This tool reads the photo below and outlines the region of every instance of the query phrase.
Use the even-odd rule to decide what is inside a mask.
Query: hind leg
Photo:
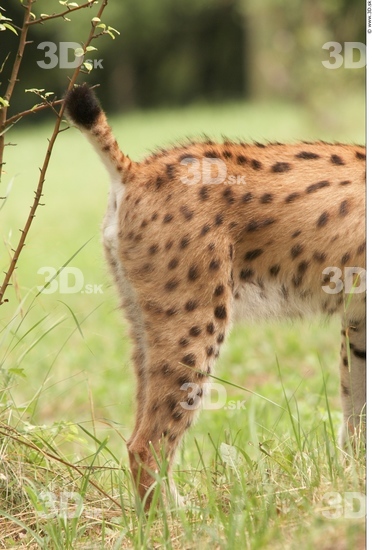
[[[211,299],[204,307],[195,300],[187,300],[177,308],[183,314],[176,318],[168,317],[166,312],[159,306],[147,313],[145,322],[148,347],[146,359],[146,386],[142,412],[138,407],[136,425],[128,446],[131,470],[139,493],[142,500],[154,480],[154,472],[158,471],[158,461],[165,457],[170,471],[176,450],[185,432],[191,425],[200,407],[203,392],[228,326],[230,303],[229,293],[226,288],[225,299],[218,298],[218,304]],[[150,505],[151,496],[146,503],[146,507]]]
[[[360,320],[352,319],[345,321],[342,332],[341,361],[340,368],[341,390],[341,396],[344,420],[340,441],[343,446],[347,437],[358,433],[365,420],[366,390],[366,329],[365,318]]]

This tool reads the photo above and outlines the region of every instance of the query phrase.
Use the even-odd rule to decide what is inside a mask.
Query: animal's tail
[[[86,84],[75,86],[66,96],[66,112],[67,118],[85,134],[101,158],[109,173],[112,181],[125,183],[132,164],[132,161],[121,151],[109,125],[99,102],[93,91]]]

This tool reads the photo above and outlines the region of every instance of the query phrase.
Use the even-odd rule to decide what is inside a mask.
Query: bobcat
[[[338,313],[342,316],[340,378],[344,422],[341,439],[359,429],[365,405],[365,294],[362,289],[365,260],[365,149],[361,146],[305,142],[289,145],[280,144],[192,142],[155,153],[137,164],[121,152],[95,94],[85,84],[74,88],[66,96],[68,119],[87,136],[108,170],[111,182],[107,211],[103,223],[103,241],[105,253],[119,292],[122,306],[130,325],[134,348],[133,357],[137,379],[137,410],[134,432],[127,443],[131,469],[141,499],[155,480],[152,474],[157,468],[156,456],[164,449],[170,468],[177,447],[186,429],[190,427],[220,348],[233,321],[241,317],[253,321],[260,319],[297,318],[320,312],[327,315]],[[185,384],[192,384],[193,394],[184,391]]]

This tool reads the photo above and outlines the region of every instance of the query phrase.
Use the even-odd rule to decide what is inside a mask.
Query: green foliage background
[[[248,98],[284,98],[308,104],[311,109],[324,105],[336,89],[341,93],[353,93],[364,86],[364,70],[326,70],[320,61],[328,59],[328,52],[321,48],[327,41],[336,41],[342,44],[349,41],[365,42],[365,8],[363,0],[190,0],[138,0],[114,1],[110,0],[103,19],[121,32],[114,42],[108,36],[98,42],[99,51],[93,54],[91,59],[102,59],[103,69],[93,70],[86,80],[101,86],[100,96],[108,109],[114,110],[163,105],[181,105],[196,101]],[[22,109],[31,105],[32,99],[23,95],[24,88],[43,87],[62,94],[66,87],[67,69],[42,70],[35,62],[45,59],[42,51],[36,47],[43,41],[61,42],[66,41],[79,42],[83,37],[93,10],[84,10],[71,16],[72,23],[55,20],[32,28],[31,38],[33,42],[27,49],[21,73],[21,82],[15,94],[13,104]],[[8,32],[0,34],[0,63],[12,51],[4,70],[3,86],[11,65],[16,37]],[[61,7],[56,0],[38,0],[34,7],[35,14],[61,12]],[[18,0],[11,0],[6,7],[7,15],[19,24],[24,10]]]

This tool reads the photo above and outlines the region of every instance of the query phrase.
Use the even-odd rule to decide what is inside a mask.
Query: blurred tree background
[[[219,101],[239,99],[282,99],[309,104],[313,108],[320,107],[336,93],[353,93],[364,89],[364,70],[325,69],[321,61],[329,59],[329,52],[321,48],[327,41],[346,42],[365,42],[365,4],[363,0],[132,0],[110,1],[103,21],[121,32],[114,42],[108,36],[98,43],[99,52],[92,52],[91,59],[101,60],[102,68],[93,69],[84,79],[92,84],[100,83],[101,88],[99,94],[106,109],[115,111],[149,107],[183,105],[197,101]],[[47,70],[38,66],[37,61],[46,60],[44,52],[36,47],[43,41],[60,42],[69,41],[78,42],[87,34],[87,22],[93,12],[88,9],[71,15],[72,24],[58,20],[33,26],[29,36],[33,42],[28,46],[20,75],[21,84],[14,95],[11,113],[31,107],[35,101],[24,89],[33,87],[44,88],[62,95],[70,70],[58,68]],[[0,67],[10,51],[10,56],[3,70],[0,95],[6,83],[15,53],[17,38],[10,32],[1,32],[0,37]],[[33,7],[36,15],[61,11],[62,7],[57,0],[38,0]],[[19,25],[22,18],[23,9],[19,0],[8,0],[5,5],[6,15]]]

